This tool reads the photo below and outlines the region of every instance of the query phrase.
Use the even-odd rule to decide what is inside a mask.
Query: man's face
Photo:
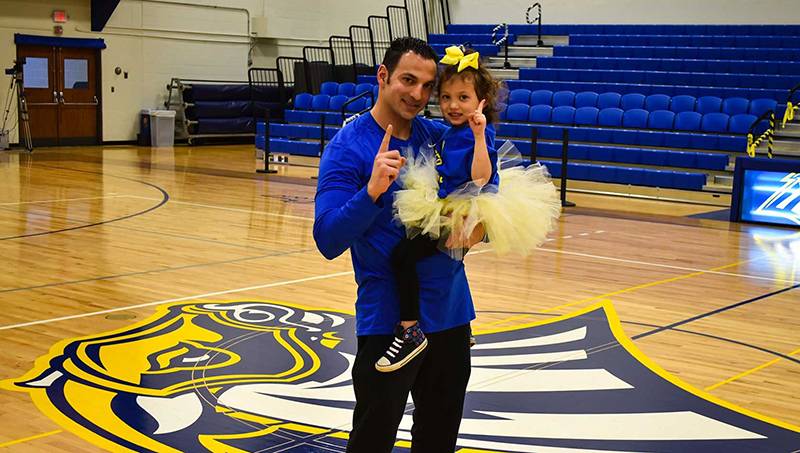
[[[410,121],[425,107],[431,95],[434,86],[436,75],[436,63],[432,60],[424,58],[413,52],[406,52],[400,59],[390,77],[385,66],[379,67],[378,76],[380,89],[378,102],[382,102],[384,107],[392,111],[398,116]]]

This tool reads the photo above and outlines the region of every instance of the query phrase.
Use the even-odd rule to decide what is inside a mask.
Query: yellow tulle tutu
[[[421,152],[418,156],[408,155],[406,165],[399,179],[402,189],[395,192],[394,209],[396,219],[405,227],[409,237],[423,234],[435,239],[444,238],[457,233],[464,242],[479,223],[483,224],[493,249],[499,256],[512,252],[525,256],[544,242],[548,233],[553,229],[561,211],[560,201],[546,168],[538,163],[527,166],[509,166],[498,171],[500,182],[498,186],[480,188],[470,183],[442,199],[438,195],[438,176],[434,160]]]

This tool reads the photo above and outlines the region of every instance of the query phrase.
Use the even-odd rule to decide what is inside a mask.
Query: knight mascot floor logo
[[[24,377],[0,383],[4,389],[28,392],[39,409],[70,432],[111,451],[202,452],[344,452],[354,401],[350,377],[356,347],[353,314],[265,301],[233,301],[163,305],[152,318],[118,331],[59,342]],[[625,336],[610,304],[600,304],[547,321],[479,335],[479,343],[473,350],[472,373],[459,440],[459,451],[545,452],[789,452],[800,448],[800,429],[732,405],[686,385],[654,365]],[[407,451],[412,421],[411,401],[398,433],[397,451]]]

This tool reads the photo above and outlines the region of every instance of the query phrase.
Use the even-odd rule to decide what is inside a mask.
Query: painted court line
[[[754,373],[770,366],[784,359],[779,357],[755,367],[712,385],[705,388],[705,391],[709,391],[717,388],[721,386],[732,382],[746,376]],[[796,349],[788,354],[789,356],[793,356],[800,353],[800,349]]]
[[[303,278],[272,283],[227,290],[207,293],[203,294],[163,300],[141,304],[121,307],[105,310],[90,312],[74,315],[47,319],[3,326],[0,326],[0,331],[8,330],[55,322],[75,319],[118,312],[170,303],[229,294],[248,291],[289,285],[349,275],[353,275],[353,271],[348,271]]]
[[[31,204],[40,204],[53,203],[64,202],[77,201],[94,200],[103,199],[118,198],[131,197],[128,195],[123,195],[112,194],[105,196],[92,197],[72,198],[57,199],[43,200],[34,201],[18,202],[12,202],[0,203],[0,206],[9,206]]]
[[[18,444],[57,434],[58,434],[64,431],[60,430],[55,430],[53,431],[47,432],[19,439],[10,441],[4,443],[0,443],[0,448],[8,447],[14,445]]]
[[[177,201],[171,198],[169,204],[178,204],[190,206],[214,209],[228,211],[232,212],[249,213],[299,220],[310,222],[314,222],[314,218],[308,217],[280,214],[270,212],[228,207],[189,202]],[[154,198],[137,196],[131,196],[129,197],[151,200],[155,200]]]
[[[798,283],[796,281],[776,278],[737,273],[724,272],[687,267],[633,260],[596,255],[545,248],[539,248],[538,251],[550,253],[557,253],[603,260],[656,267],[693,272],[701,272],[706,274],[710,274],[737,277],[792,284]],[[739,264],[752,260],[745,260],[735,264]],[[724,267],[731,267],[729,265]]]

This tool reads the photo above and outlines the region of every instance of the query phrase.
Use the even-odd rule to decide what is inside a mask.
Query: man
[[[390,373],[377,372],[374,365],[394,339],[392,332],[399,319],[398,293],[390,262],[392,250],[406,234],[392,218],[393,193],[399,188],[394,183],[405,160],[398,150],[410,148],[415,151],[441,137],[444,125],[416,116],[428,102],[436,80],[436,54],[426,43],[415,38],[401,38],[392,42],[377,72],[379,95],[372,110],[346,125],[327,146],[320,165],[315,211],[314,237],[319,249],[326,258],[333,259],[350,248],[357,286],[356,319],[358,349],[353,371],[353,382],[356,404],[347,451],[357,453],[391,452],[410,391],[414,400],[412,452],[454,452],[470,372],[469,323],[475,316],[463,264],[441,253],[421,261],[418,266],[420,289],[420,326],[428,338],[428,347],[420,356],[401,369]],[[478,228],[467,244],[451,244],[454,248],[474,245],[484,234],[482,228]]]

